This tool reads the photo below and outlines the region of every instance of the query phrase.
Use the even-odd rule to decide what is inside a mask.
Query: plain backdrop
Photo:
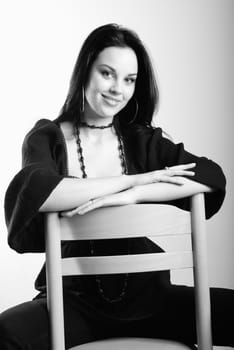
[[[148,49],[156,71],[160,92],[160,108],[153,122],[160,126],[172,136],[176,142],[184,142],[187,150],[198,155],[204,155],[214,160],[222,166],[227,178],[227,194],[225,202],[219,213],[208,221],[208,245],[210,285],[234,288],[233,261],[234,244],[233,231],[233,198],[234,194],[233,171],[233,145],[234,57],[234,1],[230,0],[98,0],[40,0],[1,1],[0,17],[1,51],[0,79],[1,97],[1,148],[1,198],[0,273],[0,312],[12,305],[32,298],[36,294],[33,283],[44,259],[44,254],[17,254],[7,246],[7,232],[4,221],[3,202],[5,191],[9,183],[21,166],[21,147],[25,134],[39,118],[55,119],[65,99],[71,74],[78,52],[83,41],[94,28],[103,24],[113,22],[125,25],[138,33]]]

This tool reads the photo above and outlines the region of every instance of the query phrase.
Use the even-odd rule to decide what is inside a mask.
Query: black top
[[[53,190],[64,177],[68,177],[67,164],[67,157],[65,141],[57,120],[53,121],[41,118],[26,136],[23,144],[22,155],[22,170],[14,177],[7,190],[5,198],[5,216],[8,229],[8,242],[12,249],[20,253],[31,252],[44,252],[45,248],[44,235],[44,214],[38,211],[41,206]],[[128,127],[123,130],[115,118],[115,127],[122,135],[128,171],[129,174],[141,173],[154,170],[158,170],[179,164],[196,163],[194,180],[214,188],[214,192],[205,194],[206,217],[209,218],[217,212],[221,206],[225,195],[225,177],[220,167],[212,161],[204,157],[198,157],[184,150],[183,143],[176,144],[164,137],[160,128],[146,127],[140,125]],[[152,252],[163,251],[159,247],[147,238],[119,239],[110,241],[106,240],[95,244],[95,254],[103,254],[111,249],[113,254],[117,254],[126,249],[131,253]],[[133,298],[143,290],[150,294],[153,289],[146,286],[150,284],[154,288],[169,282],[169,274],[165,272],[156,272],[154,273],[134,274],[129,276],[126,298]],[[97,285],[94,278],[85,276],[86,277],[64,277],[66,288],[82,295],[89,294],[91,298],[97,294]],[[62,247],[63,256],[79,256],[90,255],[90,245],[88,241],[74,242],[64,243]],[[118,286],[113,290],[114,281],[118,281],[120,292],[123,285],[123,276],[114,277],[106,276],[101,279],[106,291],[111,285],[110,292],[115,296]],[[44,266],[36,281],[36,289],[45,290],[45,273]],[[169,202],[184,209],[189,209],[189,201],[185,199]],[[144,313],[151,310],[144,305]],[[148,298],[144,298],[146,303]]]

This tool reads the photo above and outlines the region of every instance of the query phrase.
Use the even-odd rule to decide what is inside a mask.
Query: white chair
[[[191,197],[191,212],[184,211],[170,205],[148,204],[140,204],[116,207],[101,208],[81,216],[77,215],[71,218],[60,218],[58,213],[47,213],[46,226],[46,255],[48,299],[48,306],[51,324],[52,350],[65,350],[64,333],[62,275],[79,275],[141,272],[185,268],[194,268],[194,276],[198,350],[212,350],[210,311],[210,301],[207,271],[205,217],[204,212],[204,194],[198,194]],[[120,238],[145,236],[146,234],[151,237],[166,235],[185,234],[192,233],[192,251],[168,252],[149,254],[142,254],[119,256],[100,256],[65,258],[61,259],[61,240],[93,240],[103,238]],[[133,349],[176,350],[189,349],[186,345],[175,342],[158,339],[126,338],[97,341],[77,346],[71,350],[90,350],[95,349],[128,350]]]

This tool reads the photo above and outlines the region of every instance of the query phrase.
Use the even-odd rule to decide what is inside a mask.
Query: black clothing
[[[100,312],[98,313],[80,303],[79,299],[65,293],[64,313],[65,319],[65,330],[66,348],[96,340],[114,337],[132,336],[136,337],[159,338],[179,341],[183,343],[192,344],[196,343],[194,299],[194,291],[192,287],[176,286],[170,286],[155,294],[154,298],[151,300],[152,306],[156,311],[153,315],[143,319],[132,320],[111,318]],[[38,298],[38,299],[18,305],[0,314],[0,350],[50,350],[50,343],[48,315],[45,298]],[[212,327],[214,345],[225,346],[234,346],[233,324],[234,324],[234,292],[226,289],[212,288],[211,293]],[[117,309],[120,303],[112,307]]]

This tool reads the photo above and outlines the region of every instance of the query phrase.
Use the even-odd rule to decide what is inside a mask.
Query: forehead
[[[94,65],[100,65],[104,64],[109,66],[117,71],[122,72],[128,74],[136,74],[138,70],[138,66],[137,57],[135,53],[131,48],[127,47],[108,47],[101,51],[98,56],[95,62],[94,61]]]

